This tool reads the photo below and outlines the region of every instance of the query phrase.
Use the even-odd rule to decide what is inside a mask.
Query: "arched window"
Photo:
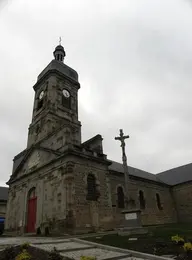
[[[97,200],[99,196],[99,192],[97,190],[96,178],[95,177],[93,174],[88,174],[87,179],[87,195],[86,199],[92,201],[97,201]]]
[[[163,208],[161,204],[160,196],[157,192],[156,195],[156,200],[157,206],[159,210],[163,210]]]
[[[141,209],[145,209],[145,203],[144,192],[140,190],[139,193],[139,197],[140,207]]]
[[[119,186],[117,189],[117,198],[118,208],[124,208],[125,207],[124,202],[124,195],[123,188]]]

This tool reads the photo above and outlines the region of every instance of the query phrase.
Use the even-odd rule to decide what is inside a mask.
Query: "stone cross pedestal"
[[[129,138],[129,135],[125,136],[122,129],[120,129],[120,135],[114,139],[120,141],[122,149],[122,158],[124,170],[125,191],[125,198],[126,210],[122,211],[122,214],[124,214],[123,222],[121,224],[121,228],[118,228],[118,234],[121,235],[143,234],[147,233],[148,231],[147,229],[142,227],[141,220],[141,210],[139,209],[133,209],[133,205],[130,204],[131,200],[132,201],[129,195],[130,187],[129,172],[128,170],[127,159],[125,151],[125,139]]]
[[[130,210],[126,210],[122,211],[122,213],[124,216],[121,226],[121,228],[118,228],[118,235],[124,236],[135,235],[144,234],[148,233],[148,229],[142,227],[141,218],[141,210],[139,209],[134,209]]]
[[[123,227],[140,227],[142,226],[141,221],[141,210],[137,209],[132,209],[134,210],[126,210],[122,211],[123,216],[124,214],[124,219],[122,225],[123,223]]]

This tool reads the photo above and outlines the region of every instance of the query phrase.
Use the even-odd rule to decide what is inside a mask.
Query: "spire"
[[[59,45],[56,47],[54,52],[53,53],[53,54],[55,58],[55,60],[62,62],[64,61],[65,53],[64,48],[61,44],[61,36],[59,40]]]

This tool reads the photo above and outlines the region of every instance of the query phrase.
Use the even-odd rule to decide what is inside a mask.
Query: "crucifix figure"
[[[115,140],[119,140],[121,142],[122,152],[122,157],[124,172],[125,188],[125,197],[126,207],[128,207],[128,192],[129,176],[128,167],[127,163],[127,159],[125,151],[125,139],[129,138],[129,135],[125,136],[122,129],[120,129],[120,135],[119,137],[115,137]]]

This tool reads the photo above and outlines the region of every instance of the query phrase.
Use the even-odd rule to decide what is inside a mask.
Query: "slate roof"
[[[8,197],[8,187],[0,187],[0,201],[7,201]]]
[[[101,135],[98,134],[93,137],[82,143],[82,146],[85,146],[94,141],[97,140],[97,139],[102,141],[103,139]]]
[[[15,157],[13,161],[14,161],[13,166],[13,172],[12,170],[13,174],[15,172],[17,168],[20,164],[24,158],[27,152],[27,149],[21,152],[21,153],[16,156]]]
[[[190,181],[192,181],[192,163],[185,165],[175,168],[162,172],[156,175],[160,180],[170,185],[175,185],[183,183]]]
[[[64,47],[62,45],[58,45],[55,49],[56,50],[60,50],[64,51]]]
[[[38,78],[38,82],[48,71],[56,70],[72,79],[78,82],[78,74],[75,70],[63,63],[59,62],[56,60],[52,60],[43,71],[39,74]]]
[[[128,170],[130,175],[138,177],[149,180],[157,182],[163,183],[163,182],[160,178],[159,179],[157,175],[141,170],[130,166],[128,166]],[[118,172],[122,172],[122,173],[124,172],[123,167],[124,166],[120,163],[114,161],[110,161],[113,163],[109,166],[109,170],[115,171]]]

